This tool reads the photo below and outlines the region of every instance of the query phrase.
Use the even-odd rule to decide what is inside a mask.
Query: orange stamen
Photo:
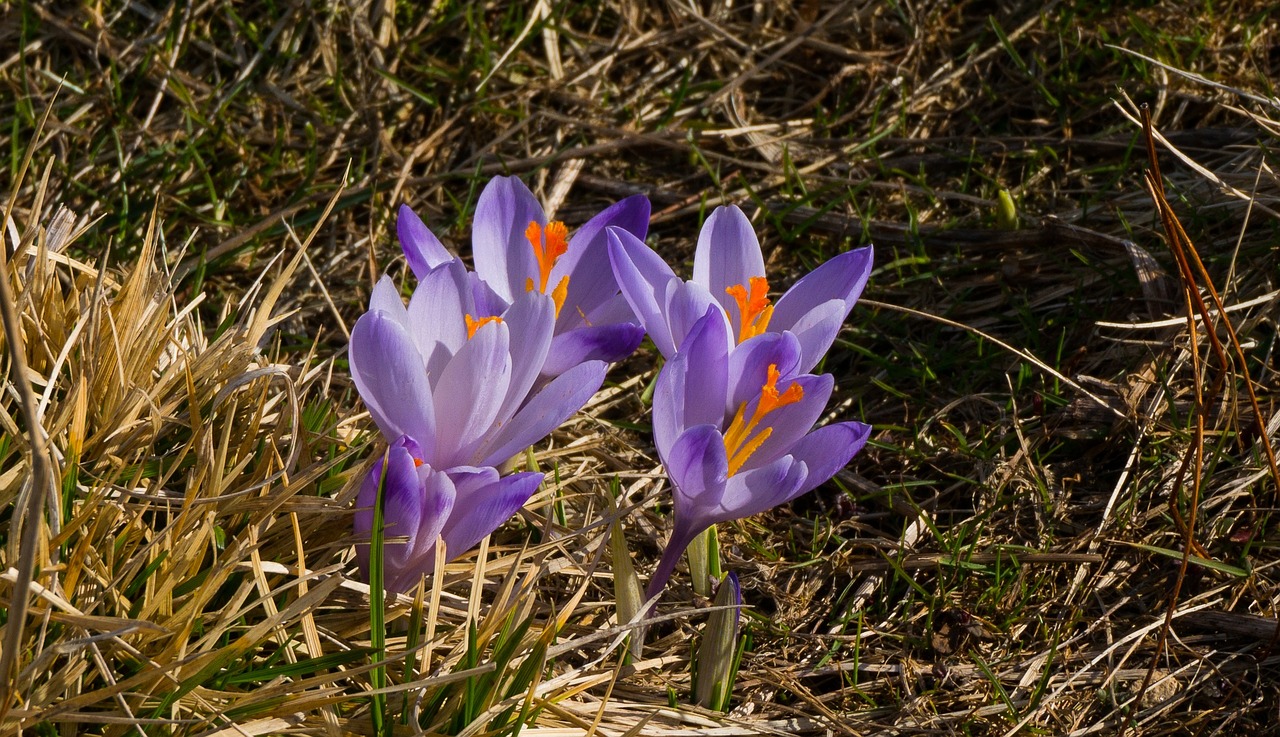
[[[773,307],[767,295],[768,291],[767,280],[763,277],[750,277],[747,287],[741,284],[726,287],[726,293],[733,298],[738,308],[740,318],[738,343],[741,343],[766,331],[773,311]]]
[[[558,258],[567,253],[567,228],[563,222],[555,221],[548,223],[545,230],[545,239],[543,228],[535,221],[531,221],[525,234],[534,252],[539,269],[538,290],[545,293],[551,272]],[[526,282],[527,291],[532,291],[533,280],[529,278]]]
[[[767,415],[780,408],[800,401],[804,395],[803,388],[794,381],[782,392],[777,391],[777,383],[780,377],[776,364],[769,364],[766,381],[762,386],[760,397],[750,419],[746,418],[746,401],[741,404],[724,435],[724,441],[729,463],[729,475],[734,475],[771,435],[772,427],[765,426],[757,433],[756,428]]]
[[[414,463],[415,467],[419,467],[423,466],[425,462],[422,460],[415,457],[415,458],[412,459]]]
[[[567,228],[563,222],[553,221],[548,224],[545,230],[545,240],[543,229],[536,221],[531,221],[526,231],[526,237],[533,249],[539,270],[538,291],[546,293],[551,272],[557,260],[567,252]],[[555,314],[557,319],[566,299],[568,286],[568,276],[564,275],[550,293],[555,306]],[[535,287],[534,278],[526,278],[526,291],[533,291]]]
[[[464,316],[467,330],[468,339],[473,338],[479,328],[489,323],[501,323],[503,319],[499,316],[484,317],[477,319],[473,318],[469,313]]]

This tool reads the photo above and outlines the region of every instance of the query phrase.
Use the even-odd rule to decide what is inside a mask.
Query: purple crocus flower
[[[646,593],[651,598],[663,588],[681,554],[693,539],[712,525],[756,514],[801,496],[835,475],[867,441],[871,427],[859,422],[844,422],[813,429],[833,390],[833,377],[803,373],[804,349],[796,333],[766,333],[731,350],[726,322],[718,307],[710,307],[692,326],[679,352],[661,369],[654,395],[653,420],[655,445],[674,487],[674,529]]]
[[[349,355],[352,377],[377,426],[392,444],[385,462],[379,461],[363,484],[355,526],[358,535],[367,535],[372,528],[372,502],[385,468],[387,535],[409,537],[408,543],[392,543],[387,549],[388,588],[411,586],[433,561],[436,536],[444,538],[450,558],[464,552],[518,510],[538,486],[542,474],[519,474],[502,478],[497,469],[518,452],[548,434],[589,399],[603,382],[605,363],[583,360],[549,381],[538,376],[551,348],[555,306],[551,297],[535,290],[518,296],[509,306],[495,300],[452,258],[424,272],[407,309],[388,277],[375,286],[369,312],[361,316],[352,331]]]
[[[631,233],[615,228],[608,231],[610,259],[619,287],[662,355],[669,360],[680,350],[694,323],[702,317],[708,306],[716,306],[736,345],[765,333],[791,332],[800,343],[802,356],[796,371],[803,372],[812,369],[830,347],[868,280],[872,262],[871,246],[850,251],[833,258],[802,278],[774,304],[769,298],[763,258],[755,232],[745,215],[735,206],[718,207],[703,225],[696,248],[692,280],[681,280],[659,256]]]
[[[516,177],[494,177],[480,194],[472,230],[475,273],[494,297],[509,306],[529,290],[550,294],[556,306],[553,345],[540,372],[545,376],[556,376],[585,360],[617,361],[633,352],[645,335],[613,277],[607,246],[606,229],[614,227],[643,241],[647,231],[651,205],[643,195],[630,196],[601,211],[570,237],[563,222],[548,222],[544,211],[530,190]],[[408,206],[401,207],[396,228],[409,265],[419,279],[436,266],[454,258]]]

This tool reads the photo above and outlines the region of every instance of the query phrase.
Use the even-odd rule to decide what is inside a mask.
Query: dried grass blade
[[[46,452],[42,428],[39,422],[35,395],[29,383],[22,328],[16,309],[16,303],[9,281],[9,265],[6,248],[0,247],[0,314],[11,356],[12,375],[17,377],[14,386],[21,399],[21,407],[28,430],[31,476],[25,508],[20,513],[16,511],[10,530],[21,530],[20,551],[16,561],[18,570],[0,651],[0,720],[4,719],[10,707],[13,671],[20,641],[22,637],[30,594],[29,588],[36,563],[35,552],[39,536],[41,511],[44,506],[47,494],[55,493],[51,487],[51,470]],[[56,99],[56,93],[51,99],[29,144],[9,198],[1,223],[9,223],[24,178]]]

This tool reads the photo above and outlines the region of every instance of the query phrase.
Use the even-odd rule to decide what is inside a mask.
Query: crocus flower
[[[436,536],[444,538],[450,558],[459,555],[511,516],[532,494],[542,477],[535,473],[501,478],[497,469],[518,452],[546,435],[585,403],[602,384],[605,368],[603,361],[582,361],[547,382],[538,377],[551,346],[555,307],[552,298],[536,290],[520,295],[508,305],[488,299],[457,260],[449,259],[424,272],[407,308],[386,276],[374,288],[370,310],[359,318],[352,332],[349,354],[352,377],[377,426],[392,444],[385,463],[377,463],[362,487],[355,532],[367,535],[372,525],[372,502],[385,467],[385,518],[389,537],[407,536],[409,540],[388,545],[388,580],[397,586],[413,584],[433,559]]]
[[[760,334],[790,332],[798,339],[802,355],[796,371],[803,372],[812,369],[830,347],[868,279],[872,262],[871,246],[847,252],[831,259],[798,281],[774,303],[770,298],[760,245],[748,219],[736,206],[718,207],[704,223],[695,252],[692,280],[681,280],[659,256],[631,233],[613,227],[608,231],[610,259],[619,287],[662,355],[670,360],[681,348],[692,327],[712,304],[717,308],[736,346]]]
[[[712,525],[757,514],[800,496],[832,477],[866,443],[871,427],[859,422],[840,422],[812,430],[834,388],[831,375],[811,375],[799,370],[805,359],[799,336],[790,332],[768,333],[731,350],[727,325],[719,309],[713,305],[692,326],[679,352],[661,369],[654,394],[653,420],[655,445],[673,485],[674,523],[671,537],[647,590],[650,598],[662,589],[689,541]]]
[[[548,221],[544,211],[530,190],[516,177],[494,177],[479,197],[472,232],[475,275],[497,300],[508,306],[525,292],[536,291],[551,295],[555,305],[554,340],[541,373],[552,377],[585,360],[617,361],[633,352],[644,336],[614,278],[607,249],[606,228],[617,228],[642,241],[647,233],[651,205],[642,194],[625,198],[596,215],[570,237],[564,222]],[[433,268],[454,258],[408,206],[401,206],[396,229],[409,265],[419,280]]]
[[[541,483],[544,474],[525,472],[501,477],[495,468],[462,466],[440,471],[424,462],[422,447],[409,436],[403,436],[390,446],[385,457],[379,459],[364,480],[358,495],[354,529],[358,538],[371,535],[379,482],[383,483],[384,554],[385,588],[398,592],[411,590],[425,572],[433,571],[437,538],[444,538],[446,554],[452,558],[470,549],[519,510]],[[367,574],[369,545],[357,545],[358,561]]]

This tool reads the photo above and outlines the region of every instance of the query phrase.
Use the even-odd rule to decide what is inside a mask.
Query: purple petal
[[[455,260],[441,265],[423,275],[410,300],[407,327],[425,361],[427,374],[437,379],[452,356],[463,346],[467,338],[465,314],[472,314],[468,308],[467,273],[463,265]]]
[[[742,465],[741,472],[767,464],[779,457],[790,452],[793,446],[812,429],[815,423],[824,411],[833,387],[833,378],[828,374],[818,376],[806,375],[780,381],[777,388],[781,393],[793,381],[801,386],[804,392],[803,398],[794,403],[780,407],[767,415],[761,422],[756,431],[760,432],[765,427],[772,428],[770,435]],[[754,412],[757,402],[748,403],[746,412]]]
[[[486,283],[474,272],[468,272],[468,283],[470,291],[469,313],[476,317],[488,317],[501,315],[510,307],[511,302],[502,298],[491,286]],[[520,294],[526,293],[523,290]]]
[[[387,563],[384,579],[388,590],[402,592],[413,588],[433,567],[435,543],[440,536],[455,504],[455,488],[451,479],[442,471],[436,470],[427,465],[418,466],[419,486],[416,490],[422,510],[422,514],[417,532],[412,534],[412,555],[397,566]],[[393,518],[384,512],[384,519],[389,520]]]
[[[763,277],[765,273],[763,258],[758,240],[749,220],[736,205],[718,207],[706,221],[701,230],[695,254],[693,280],[707,288],[712,297],[727,310],[735,304],[724,290],[735,285],[748,285],[751,277]]]
[[[664,312],[669,283],[678,279],[668,265],[651,249],[629,232],[618,228],[606,228],[613,273],[624,296],[662,355],[669,358],[675,354],[675,348]]]
[[[457,500],[442,535],[446,544],[446,554],[450,560],[457,558],[512,517],[536,491],[543,478],[542,473],[518,473],[497,479],[497,471],[491,468],[463,468],[450,469],[457,488]]]
[[[729,381],[730,392],[725,412],[731,417],[741,404],[758,397],[768,378],[768,366],[775,365],[782,379],[788,379],[797,373],[796,369],[801,357],[801,346],[796,336],[786,333],[765,333],[743,343],[733,350],[729,358]]]
[[[539,292],[526,292],[502,315],[510,337],[511,375],[501,409],[495,417],[495,423],[504,424],[524,402],[548,359],[554,324],[554,305],[551,298]]]
[[[428,456],[435,451],[436,417],[431,388],[422,357],[405,328],[384,312],[367,312],[358,319],[353,329],[348,352],[351,374],[358,391],[383,435],[393,439],[407,434],[418,441]]]
[[[585,324],[589,326],[599,326],[623,323],[629,323],[641,326],[624,294],[618,293],[586,315]]]
[[[728,328],[724,323],[718,306],[710,305],[702,318],[694,326],[682,350],[662,368],[655,388],[653,414],[655,444],[661,453],[666,453],[686,428],[703,424],[719,426],[724,422],[726,396],[729,389],[728,356]]]
[[[556,376],[585,361],[596,360],[612,363],[629,356],[642,341],[646,331],[638,325],[625,322],[577,328],[555,336],[540,372],[545,376]]]
[[[669,454],[662,459],[673,485],[674,515],[673,530],[658,566],[650,580],[647,596],[652,597],[665,585],[680,557],[693,539],[718,521],[716,513],[720,508],[720,498],[724,492],[728,472],[722,437],[713,425],[700,425],[689,429],[678,438]]]
[[[533,249],[525,234],[530,222],[546,227],[545,212],[530,190],[517,177],[494,177],[484,189],[478,201],[473,226],[473,250],[475,269],[480,278],[508,303],[526,291],[526,279],[538,277],[538,267]]]
[[[807,477],[807,468],[805,463],[797,461],[791,456],[784,456],[769,464],[736,474],[728,479],[718,512],[718,522],[749,517],[777,506],[797,496]]]
[[[384,274],[376,283],[371,295],[369,311],[384,311],[403,325],[408,325],[405,307],[399,293],[390,277]]]
[[[377,460],[365,476],[358,494],[353,526],[357,539],[368,540],[372,532],[379,481],[384,485],[384,540],[393,537],[410,537],[410,541],[384,544],[384,561],[389,566],[400,567],[412,551],[412,537],[419,527],[422,515],[422,498],[419,492],[419,480],[412,453],[404,447],[402,439],[387,449],[385,457]],[[356,546],[361,569],[367,572],[369,549],[368,543]]]
[[[654,443],[660,455],[665,457],[686,428],[696,423],[687,422],[685,415],[687,403],[687,380],[690,374],[689,357],[683,353],[678,353],[661,367],[655,385],[653,396],[652,420]]]
[[[480,326],[447,364],[436,383],[434,394],[436,415],[438,419],[437,446],[431,458],[440,466],[458,465],[491,429],[506,397],[512,370],[508,326],[500,321]]]
[[[829,479],[846,466],[850,461],[867,443],[872,427],[863,423],[854,421],[829,425],[813,431],[792,446],[791,454],[796,460],[801,461],[808,467],[808,476],[803,484],[794,491],[790,498],[795,498],[815,488]]]
[[[455,496],[453,484],[445,474],[419,462],[417,443],[406,437],[397,441],[387,451],[386,477],[383,481],[384,557],[384,584],[388,590],[402,591],[415,585],[421,575],[429,570],[421,565],[423,557],[430,554],[454,504]],[[357,500],[358,509],[354,523],[356,538],[365,539],[371,534],[378,486],[382,475],[383,460],[379,459],[366,477]],[[369,544],[357,544],[357,557],[363,572],[368,575]],[[393,537],[408,539],[392,541]]]
[[[557,324],[557,331],[562,332],[571,327],[581,324],[582,318],[618,293],[618,287],[610,263],[606,227],[616,227],[628,232],[642,241],[646,235],[650,213],[650,203],[644,195],[634,195],[618,202],[598,214],[581,227],[569,240],[567,251],[557,262],[551,273],[549,284],[557,284],[562,276],[570,275],[567,296]]]
[[[795,335],[801,347],[801,357],[795,369],[799,373],[806,373],[813,369],[830,348],[839,332],[847,313],[845,305],[841,300],[833,299],[814,308],[789,328],[785,333]]]
[[[603,383],[606,366],[603,362],[592,361],[579,364],[550,382],[507,422],[493,431],[473,456],[479,466],[499,466],[516,454],[544,437],[585,404]]]
[[[680,435],[662,461],[673,483],[675,515],[686,519],[696,528],[705,529],[719,520],[716,515],[728,478],[728,466],[723,437],[714,425],[699,425],[690,428]]]
[[[811,311],[831,299],[840,299],[845,305],[841,321],[846,317],[866,285],[872,266],[873,256],[872,247],[868,246],[841,254],[829,260],[799,280],[776,302],[770,322],[770,329],[780,331],[789,330]]]
[[[702,319],[708,312],[708,308],[713,307],[722,322],[728,325],[723,309],[701,285],[691,281],[677,280],[669,281],[664,299],[663,313],[669,327],[672,345],[677,352],[683,350],[685,342],[695,323]],[[731,345],[732,336],[726,332],[726,346]],[[669,358],[670,354],[663,354]]]
[[[431,231],[430,231],[419,217],[406,205],[402,205],[398,211],[397,224],[398,237],[407,261],[415,276],[420,280],[429,271],[439,265],[454,258]]]

